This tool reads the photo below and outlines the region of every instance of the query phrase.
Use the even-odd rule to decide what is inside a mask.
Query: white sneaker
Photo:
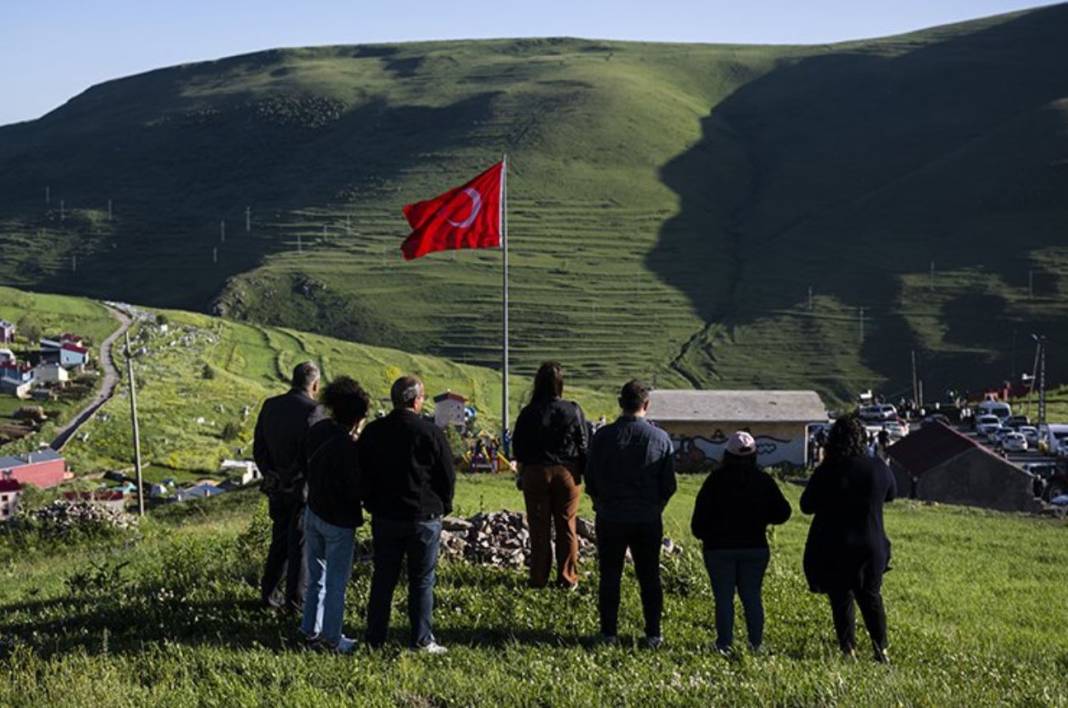
[[[310,641],[308,646],[322,652],[342,654],[349,654],[353,652],[356,644],[354,640],[343,635],[336,644],[332,644],[320,638]]]
[[[416,647],[416,651],[429,654],[436,655],[444,654],[448,652],[447,648],[437,643],[436,640],[431,640],[427,643]]]

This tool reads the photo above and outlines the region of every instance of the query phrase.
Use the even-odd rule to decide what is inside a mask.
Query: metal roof
[[[61,455],[51,448],[46,448],[21,455],[0,457],[0,469],[10,469],[43,462],[64,459]]]
[[[648,416],[651,420],[665,422],[723,422],[746,423],[769,422],[808,422],[827,421],[827,411],[818,394],[812,391],[745,390],[655,390],[650,393],[650,404]]]

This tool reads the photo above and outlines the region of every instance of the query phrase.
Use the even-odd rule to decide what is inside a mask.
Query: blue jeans
[[[372,521],[374,568],[368,605],[366,640],[371,647],[379,647],[385,642],[388,632],[393,594],[399,579],[403,560],[407,555],[408,595],[408,612],[411,630],[410,643],[412,647],[424,646],[434,640],[432,628],[433,594],[442,523],[441,519],[398,521],[375,516]]]
[[[770,551],[766,548],[745,549],[705,549],[703,556],[709,574],[715,601],[715,619],[717,634],[716,647],[722,649],[729,649],[733,643],[734,625],[734,597],[736,590],[743,606],[749,642],[752,647],[759,648],[763,642],[764,612],[762,601],[762,583],[770,558]]]
[[[317,635],[327,643],[336,644],[342,636],[345,592],[351,575],[354,549],[354,529],[332,525],[324,521],[308,508],[305,517],[305,552],[308,569],[308,586],[304,602],[301,630],[308,637]]]

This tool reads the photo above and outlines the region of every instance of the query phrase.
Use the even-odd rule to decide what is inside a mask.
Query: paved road
[[[132,324],[132,320],[126,313],[108,306],[109,311],[116,320],[120,322],[120,327],[107,337],[100,346],[100,359],[104,372],[103,381],[95,398],[63,427],[58,432],[51,444],[51,448],[59,452],[68,441],[84,423],[91,419],[98,409],[113,396],[120,379],[111,357],[111,347],[118,338],[122,337]]]

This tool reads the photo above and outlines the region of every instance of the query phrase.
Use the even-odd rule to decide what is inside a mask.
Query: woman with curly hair
[[[839,646],[844,654],[851,657],[855,654],[855,602],[859,607],[873,644],[876,661],[886,662],[887,627],[881,592],[882,579],[890,561],[890,543],[884,531],[882,505],[894,499],[896,490],[893,474],[882,460],[869,456],[867,449],[867,434],[862,422],[853,415],[836,420],[828,436],[824,461],[816,468],[800,500],[801,511],[814,515],[805,548],[804,567],[811,591],[828,594]]]

